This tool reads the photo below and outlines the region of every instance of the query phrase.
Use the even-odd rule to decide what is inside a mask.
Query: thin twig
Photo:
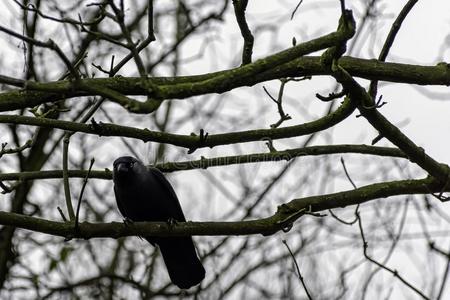
[[[58,206],[57,209],[59,211],[60,215],[64,222],[67,222],[68,221],[61,208]]]
[[[291,21],[293,19],[295,14],[300,6],[302,4],[303,0],[300,0],[299,2],[293,11],[291,15],[291,19],[290,17]]]
[[[57,54],[65,64],[72,75],[75,79],[80,79],[79,73],[75,70],[74,66],[60,48],[51,38],[47,42],[43,42],[23,35],[13,31],[0,25],[0,31],[3,31],[9,35],[17,38],[23,40],[23,41],[36,46],[50,49],[56,52]]]
[[[119,25],[124,36],[128,44],[127,47],[130,51],[133,56],[137,68],[141,77],[146,77],[147,73],[146,69],[142,60],[139,54],[140,50],[138,50],[137,44],[133,42],[131,35],[124,21],[125,17],[125,13],[123,3],[122,1],[119,9],[114,3],[113,0],[108,1],[109,5],[113,10],[116,17],[116,21]]]
[[[287,240],[282,240],[283,244],[285,245],[289,252],[292,258],[296,268],[298,275],[299,278],[303,287],[308,298],[308,299],[312,300],[312,298],[305,284],[303,276],[302,276],[297,262],[295,256],[291,250],[289,246],[286,241]]]
[[[63,159],[62,163],[63,167],[63,182],[65,198],[66,206],[68,213],[70,221],[74,221],[75,217],[74,211],[71,199],[71,195],[70,188],[68,172],[68,155],[70,138],[71,134],[68,132],[64,135],[63,144]]]
[[[366,241],[362,224],[361,216],[360,215],[358,211],[357,213],[358,223],[359,225],[360,233],[363,243],[363,251],[364,257],[374,264],[383,269],[387,271],[397,278],[404,284],[424,299],[430,299],[410,283],[403,278],[398,272],[397,270],[394,270],[380,263],[369,256],[367,252],[368,247],[368,243]]]
[[[204,157],[197,160],[191,160],[161,163],[153,166],[164,172],[169,172],[199,169],[205,169],[213,167],[222,166],[251,163],[257,163],[279,161],[289,161],[298,157],[326,155],[348,153],[354,153],[389,157],[408,158],[399,149],[386,147],[377,147],[362,145],[325,145],[321,146],[313,146],[289,149],[272,152],[251,153],[251,154],[228,156],[216,157],[208,158]],[[58,178],[62,178],[62,170],[47,170],[45,171],[31,171],[15,173],[0,173],[0,180],[32,180]],[[107,179],[111,179],[111,172],[103,170],[96,170],[91,173],[91,178]],[[69,177],[84,178],[86,175],[86,171],[80,170],[69,170]]]
[[[333,217],[340,222],[346,225],[352,225],[356,223],[358,219],[357,216],[358,210],[359,212],[359,208],[360,204],[356,205],[356,206],[354,214],[355,214],[355,219],[351,221],[346,221],[337,216],[330,208],[329,211],[332,216]],[[357,187],[356,185],[351,178],[347,170],[343,157],[341,157],[340,160],[347,178],[355,189],[357,189]]]
[[[90,165],[87,173],[85,178],[84,179],[82,187],[79,195],[77,207],[76,211],[75,222],[75,230],[78,230],[79,214],[80,209],[81,205],[82,199],[84,192],[86,186],[95,160],[93,157],[90,162]]]
[[[445,288],[449,273],[450,267],[450,253],[446,252],[441,249],[437,248],[433,241],[429,243],[429,248],[434,251],[445,257],[447,260],[446,266],[443,275],[440,286],[438,296],[437,294],[436,300],[440,300],[442,297]]]
[[[344,170],[346,176],[349,181],[355,189],[357,188],[356,184],[353,181],[350,176],[346,167],[345,162],[342,156],[340,159],[340,160]]]
[[[66,131],[63,141],[63,176],[64,188],[66,204],[71,222],[75,220],[75,216],[72,204],[70,190],[68,171],[68,154],[69,144],[70,138],[75,132]],[[81,118],[80,123],[84,123],[89,120],[92,116],[98,109],[104,101],[104,98],[101,98],[93,105],[85,115]]]
[[[13,148],[8,148],[6,147],[8,143],[5,143],[7,142],[1,144],[0,155],[0,159],[3,155],[8,154],[13,154],[24,151],[25,150],[32,147],[34,143],[35,139],[35,136],[30,139],[26,141],[23,145]]]
[[[96,18],[89,22],[85,22],[74,20],[76,19],[68,18],[58,18],[47,15],[41,12],[33,3],[29,3],[26,5],[24,5],[17,0],[13,0],[20,8],[26,11],[30,11],[35,13],[41,17],[52,21],[65,24],[80,25],[86,25],[90,26],[95,25],[101,22],[104,18],[105,17],[104,10],[102,7],[104,5],[96,5],[101,7],[100,12],[100,13]],[[90,6],[92,5],[88,5],[86,6]]]
[[[26,83],[26,81],[24,80],[11,77],[3,75],[0,75],[0,83],[14,86],[19,87],[24,87]]]
[[[409,0],[403,8],[392,25],[388,35],[380,53],[378,60],[381,61],[385,61],[390,50],[396,37],[396,36],[400,29],[402,24],[406,17],[413,7],[419,0]],[[372,80],[370,83],[369,93],[373,100],[376,98],[378,86],[378,80]]]
[[[6,185],[1,181],[0,182],[0,187],[2,190],[2,192],[0,193],[5,194],[9,193],[13,190],[11,188]]]
[[[154,27],[153,8],[153,0],[148,0],[148,6],[147,10],[148,18],[148,38],[153,41],[157,40],[156,39],[154,32]]]
[[[292,119],[290,115],[285,113],[283,107],[282,103],[284,91],[285,86],[287,82],[292,81],[297,81],[295,82],[306,80],[312,78],[309,76],[304,76],[306,77],[298,78],[284,78],[280,79],[281,84],[279,90],[277,99],[274,98],[268,91],[264,85],[263,88],[264,90],[271,100],[277,104],[277,107],[280,118],[276,123],[270,125],[271,128],[278,128],[284,121]]]
[[[324,102],[327,102],[332,101],[336,99],[340,98],[346,95],[346,91],[345,90],[341,90],[343,91],[335,93],[331,93],[327,96],[324,96],[318,93],[315,95],[318,99]]]

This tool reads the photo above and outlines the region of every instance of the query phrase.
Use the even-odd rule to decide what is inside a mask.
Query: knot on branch
[[[197,149],[205,146],[208,137],[208,133],[202,128],[203,129],[200,129],[198,141],[196,146],[189,148],[188,152],[186,153],[191,154],[197,150]],[[190,136],[195,137],[198,135],[192,132],[190,135]]]
[[[200,161],[200,166],[201,168],[206,170],[208,167],[208,160],[203,156],[201,156]]]
[[[328,68],[331,68],[333,60],[337,60],[347,51],[346,42],[351,38],[352,38],[355,33],[356,24],[352,14],[352,10],[348,10],[342,5],[342,14],[339,21],[337,32],[342,35],[342,39],[334,46],[326,50],[321,56],[320,60],[323,65]]]
[[[364,111],[369,111],[377,109],[383,107],[388,102],[382,100],[383,95],[380,95],[380,96],[376,103],[373,104],[368,106],[363,103],[361,105],[361,110]],[[362,115],[358,115],[355,117],[359,117]]]
[[[265,141],[265,143],[268,148],[270,153],[276,153],[279,151],[274,147],[273,142],[273,140],[271,138],[267,137],[266,137],[261,140]]]
[[[90,126],[94,132],[98,134],[100,136],[102,136],[102,134],[104,131],[103,123],[101,122],[98,123],[93,117],[91,120],[91,124]]]
[[[298,209],[291,208],[288,204],[280,204],[282,205],[278,206],[276,215],[279,215],[279,219],[274,223],[284,232],[288,232],[293,226],[293,222],[302,216],[306,210],[306,208]]]

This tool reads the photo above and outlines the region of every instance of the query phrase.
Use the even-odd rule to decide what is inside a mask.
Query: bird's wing
[[[118,191],[116,186],[114,184],[114,191],[116,199],[116,202],[119,210],[123,217],[125,218],[129,217],[126,211],[124,204],[120,201],[121,197],[118,195]]]
[[[176,194],[173,188],[169,182],[161,172],[161,171],[155,168],[149,168],[149,172],[151,172],[159,183],[163,186],[164,186],[168,193],[170,203],[176,211],[176,215],[173,216],[175,220],[183,222],[186,222],[186,220],[181,207],[180,203]]]

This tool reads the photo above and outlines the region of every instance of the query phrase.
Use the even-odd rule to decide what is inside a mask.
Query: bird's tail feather
[[[196,251],[191,237],[178,237],[174,238],[158,238],[157,243],[159,247],[172,282],[180,288],[183,289],[187,289],[200,283],[205,278],[205,270],[196,253]]]

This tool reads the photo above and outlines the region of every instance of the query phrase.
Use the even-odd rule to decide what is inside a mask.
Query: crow
[[[113,166],[113,173],[114,189],[117,205],[120,212],[126,220],[135,221],[186,222],[185,217],[178,199],[172,186],[160,171],[155,168],[147,168],[142,162],[135,158],[130,156],[125,156],[115,159]],[[205,270],[197,255],[193,241],[191,237],[155,237],[147,236],[143,237],[154,246],[157,245],[160,250],[171,280],[176,285],[181,289],[187,289],[200,283],[205,278]]]

